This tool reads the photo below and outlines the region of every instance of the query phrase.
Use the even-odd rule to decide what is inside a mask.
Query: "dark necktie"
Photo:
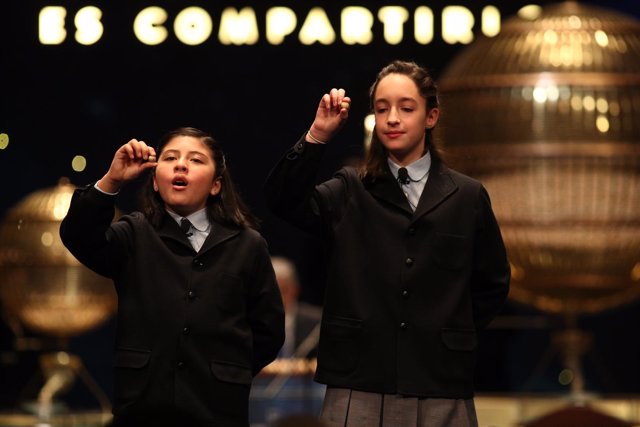
[[[180,222],[180,229],[185,233],[187,237],[189,237],[193,234],[190,230],[192,225],[190,221],[186,218],[182,218]]]
[[[401,184],[407,185],[411,182],[411,178],[409,177],[407,169],[405,167],[401,167],[398,171],[398,182]]]

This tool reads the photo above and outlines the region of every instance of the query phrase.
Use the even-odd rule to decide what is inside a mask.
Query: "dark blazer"
[[[406,199],[390,171],[372,183],[363,183],[354,168],[346,167],[337,172],[333,178],[316,186],[316,174],[325,146],[306,143],[302,138],[282,159],[269,176],[265,188],[268,205],[281,217],[311,232],[321,235],[326,245],[326,287],[316,380],[327,385],[381,393],[397,393],[410,396],[464,398],[473,397],[473,380],[477,346],[477,331],[488,324],[501,308],[507,296],[510,271],[502,238],[486,191],[479,182],[438,164],[434,164],[416,211],[412,212]]]
[[[157,230],[139,212],[124,216],[112,224],[115,197],[103,194],[91,186],[74,193],[69,211],[61,226],[61,239],[78,260],[93,270],[114,280],[118,296],[117,329],[115,342],[114,411],[116,424],[129,425],[167,425],[248,426],[248,397],[253,376],[274,359],[284,340],[284,317],[281,299],[265,241],[255,230],[231,228],[216,223],[200,251],[196,253],[174,220],[167,214]]]

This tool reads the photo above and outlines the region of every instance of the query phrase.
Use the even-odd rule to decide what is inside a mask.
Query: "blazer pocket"
[[[337,372],[349,372],[354,369],[359,359],[360,343],[363,328],[362,320],[336,316],[327,318],[322,321],[320,346],[319,351],[319,358],[322,362],[322,367]]]
[[[223,361],[210,361],[210,370],[214,377],[220,381],[230,383],[246,385],[250,385],[252,381],[253,377],[251,368]]]
[[[142,349],[122,348],[116,348],[114,356],[114,413],[118,413],[125,407],[134,402],[140,395],[147,384],[149,375],[149,365],[151,357],[151,351]]]
[[[477,345],[477,335],[475,330],[471,329],[464,329],[442,328],[441,331],[441,337],[443,343],[447,349],[457,351],[472,351],[476,349]]]
[[[469,238],[465,236],[445,233],[436,232],[435,235],[434,251],[433,252],[436,263],[446,269],[455,270],[460,270],[470,265],[470,247],[471,243]]]
[[[114,362],[115,367],[131,368],[136,369],[145,367],[148,363],[150,359],[151,354],[152,353],[148,350],[118,348],[117,348],[115,353]]]

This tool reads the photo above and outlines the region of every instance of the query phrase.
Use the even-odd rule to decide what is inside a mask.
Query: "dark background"
[[[503,22],[529,1],[456,1],[400,2],[411,11],[422,4],[432,8],[435,18],[434,41],[424,47],[413,40],[411,19],[405,27],[405,40],[394,47],[383,42],[381,23],[374,26],[374,42],[365,46],[347,46],[339,39],[340,11],[344,6],[361,5],[373,12],[394,2],[330,1],[235,2],[175,1],[36,1],[4,0],[0,6],[0,132],[10,135],[9,147],[0,151],[0,216],[32,191],[55,185],[62,176],[79,186],[98,180],[108,168],[115,149],[133,137],[155,144],[166,131],[181,126],[194,126],[210,132],[225,146],[230,170],[247,203],[262,221],[261,231],[270,244],[271,253],[291,257],[298,266],[304,285],[303,300],[321,304],[321,254],[317,242],[269,214],[262,198],[263,180],[280,156],[311,124],[320,96],[333,87],[344,87],[353,100],[350,119],[339,137],[330,145],[321,179],[361,151],[364,137],[362,120],[368,112],[368,88],[378,70],[392,59],[411,59],[430,68],[436,78],[446,70],[447,63],[466,46],[445,44],[441,37],[440,14],[443,7],[454,4],[469,7],[478,23],[482,8],[490,4],[499,8]],[[562,367],[549,342],[549,333],[563,322],[510,302],[500,320],[483,338],[477,383],[479,392],[566,391],[556,378]],[[581,326],[594,333],[596,345],[584,359],[588,389],[601,393],[640,393],[640,347],[630,332],[640,324],[640,304],[634,303],[615,310],[581,319]],[[201,6],[211,14],[215,26],[211,38],[199,46],[186,46],[176,39],[171,26],[168,40],[157,46],[145,46],[133,35],[132,24],[137,13],[151,4],[161,6],[169,12],[169,25],[178,12],[189,6]],[[268,7],[288,6],[297,12],[299,26],[311,7],[321,6],[327,11],[338,37],[330,46],[302,46],[295,31],[282,45],[272,46],[265,42],[263,20]],[[0,321],[0,410],[33,396],[37,389],[37,351],[15,351],[12,332]],[[109,394],[113,321],[71,341],[69,349],[82,356],[88,369]],[[261,41],[252,46],[224,46],[216,39],[221,10],[226,7],[253,6],[259,21]],[[67,7],[67,39],[60,45],[41,45],[38,40],[38,12],[48,4]],[[95,5],[103,11],[104,34],[98,44],[83,46],[73,40],[73,16],[81,7]],[[640,19],[638,0],[582,2],[613,8]],[[119,207],[126,212],[135,208],[135,184],[121,194]],[[96,405],[85,390],[73,390],[69,396],[74,405]],[[88,166],[82,174],[72,171],[71,159],[79,153],[87,158]]]

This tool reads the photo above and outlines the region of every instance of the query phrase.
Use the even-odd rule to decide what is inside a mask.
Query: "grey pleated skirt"
[[[328,387],[326,393],[320,418],[326,427],[477,427],[478,423],[473,399],[454,399],[403,397],[399,395],[371,393],[347,389]]]

